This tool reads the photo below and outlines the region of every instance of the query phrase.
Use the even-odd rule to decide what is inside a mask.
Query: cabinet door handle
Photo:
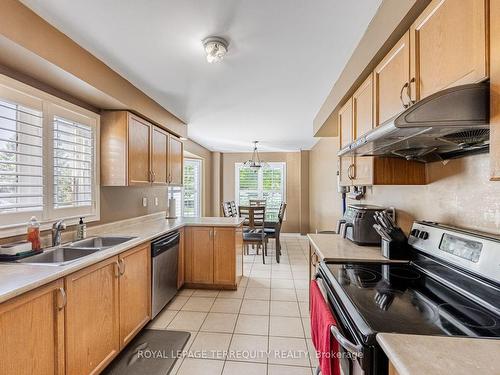
[[[213,234],[214,239],[215,239],[217,231],[216,233],[216,229],[215,231],[214,229]]]
[[[119,278],[121,274],[120,272],[121,268],[120,270],[120,265],[118,261],[115,261],[114,264],[115,268],[114,266],[115,277],[118,278]]]
[[[412,100],[411,91],[411,85],[416,83],[415,77],[412,77],[407,87],[407,94],[409,101],[408,107],[409,106],[415,104],[416,100]]]
[[[156,175],[155,171],[151,171],[152,178],[152,182],[155,182],[156,176]]]
[[[62,304],[63,305],[58,306],[58,310],[60,310],[64,309],[67,304],[67,296],[65,291],[64,288],[58,288],[58,290],[61,296]]]
[[[405,108],[405,109],[409,107],[409,103],[405,103],[403,99],[403,93],[405,90],[406,89],[407,94],[408,92],[409,82],[405,82],[405,83],[402,87],[400,91],[400,100],[402,104],[403,108]]]
[[[355,179],[356,177],[356,165],[354,164],[350,165],[352,166],[352,179]]]
[[[347,172],[348,176],[348,177],[350,180],[354,179],[354,177],[352,173],[351,173],[353,166],[353,164],[349,165]]]
[[[120,276],[124,275],[125,271],[125,263],[123,259],[121,257],[118,261],[119,272]]]

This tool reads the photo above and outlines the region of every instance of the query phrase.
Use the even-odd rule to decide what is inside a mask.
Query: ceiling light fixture
[[[247,160],[243,165],[250,168],[255,169],[264,168],[268,168],[269,166],[266,162],[262,162],[257,148],[258,142],[259,141],[253,141],[254,145],[253,154],[252,153],[252,158],[251,160]]]
[[[227,53],[228,47],[228,43],[225,39],[218,37],[213,36],[206,38],[202,41],[206,55],[207,61],[210,63],[218,62],[222,61],[224,57]]]

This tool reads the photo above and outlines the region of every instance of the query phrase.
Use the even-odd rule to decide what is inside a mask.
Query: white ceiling
[[[252,140],[259,140],[263,151],[291,151],[310,148],[314,143],[312,135],[312,121],[380,4],[381,0],[145,0],[21,0],[27,6],[110,66],[166,108],[188,123],[188,137],[215,151],[250,151]],[[228,56],[221,64],[207,64],[200,40],[211,35],[223,36],[230,41]]]

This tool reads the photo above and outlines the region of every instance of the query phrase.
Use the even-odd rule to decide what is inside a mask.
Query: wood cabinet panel
[[[490,158],[491,180],[500,181],[500,21],[500,1],[496,0],[490,3],[490,57],[491,61],[490,70],[490,101],[491,105],[490,110]]]
[[[120,271],[121,275],[119,279],[120,333],[120,349],[123,349],[142,328],[147,324],[151,317],[151,256],[150,243],[145,243],[119,255]]]
[[[129,115],[128,134],[128,167],[129,185],[148,185],[150,182],[150,136],[152,125],[149,123],[133,115]]]
[[[204,284],[213,284],[214,278],[214,268],[213,261],[214,257],[213,234],[213,227],[190,227],[185,229],[186,239],[185,245],[186,265],[186,282]]]
[[[433,0],[410,28],[411,59],[411,77],[415,78],[416,84],[412,89],[412,96],[414,100],[419,100],[445,88],[462,84],[482,81],[488,77],[487,28],[487,18],[488,0]]]
[[[378,65],[374,70],[373,84],[374,86],[374,126],[377,126],[390,119],[405,109],[401,100],[408,104],[407,90],[403,87],[409,84],[410,78],[410,39],[408,31],[398,42]]]
[[[213,236],[214,236],[214,284],[222,284],[233,285],[236,283],[235,276],[236,278],[235,237],[235,231],[231,228],[214,228]]]
[[[183,228],[179,230],[180,236],[179,250],[178,263],[178,280],[177,285],[178,289],[182,287],[184,285],[185,279],[185,232]]]
[[[65,278],[65,287],[67,295],[66,316],[66,371],[67,375],[80,374],[99,373],[116,355],[120,350],[119,327],[119,276],[117,264],[118,258],[113,257],[106,260],[71,274]]]
[[[169,136],[169,161],[168,159],[169,167],[169,184],[174,185],[183,185],[183,144],[181,140],[173,136]]]
[[[0,330],[1,334],[0,347],[0,373],[6,375],[31,374],[64,374],[65,370],[64,355],[64,309],[60,291],[64,285],[61,279],[0,304]]]
[[[353,116],[353,128],[354,140],[373,129],[373,75],[370,75],[352,96]],[[354,157],[354,167],[351,174],[354,178],[352,179],[354,185],[371,185],[373,182],[373,157]]]
[[[340,145],[340,149],[352,142],[354,136],[353,131],[353,112],[352,99],[349,99],[340,110],[338,116],[339,135]],[[341,185],[346,186],[351,185],[352,183],[350,175],[350,170],[353,165],[353,157],[340,157],[339,160],[339,169],[340,181]]]
[[[168,165],[168,140],[169,136],[167,132],[157,127],[153,126],[151,134],[151,160],[152,182],[155,185],[167,185]]]

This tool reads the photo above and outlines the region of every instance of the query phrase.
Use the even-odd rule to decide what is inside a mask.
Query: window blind
[[[42,150],[43,140],[42,128],[43,116],[41,111],[17,103],[4,100],[0,100],[0,214],[31,211],[35,213],[43,210],[43,154]]]
[[[183,184],[183,216],[192,217],[197,217],[201,216],[201,160],[193,159],[188,159],[184,159]]]
[[[93,129],[91,126],[68,120],[58,116],[54,116],[53,127],[53,142],[54,202],[53,204],[55,209],[63,208],[92,206],[93,202],[94,190],[93,173],[93,160],[94,138]]]

